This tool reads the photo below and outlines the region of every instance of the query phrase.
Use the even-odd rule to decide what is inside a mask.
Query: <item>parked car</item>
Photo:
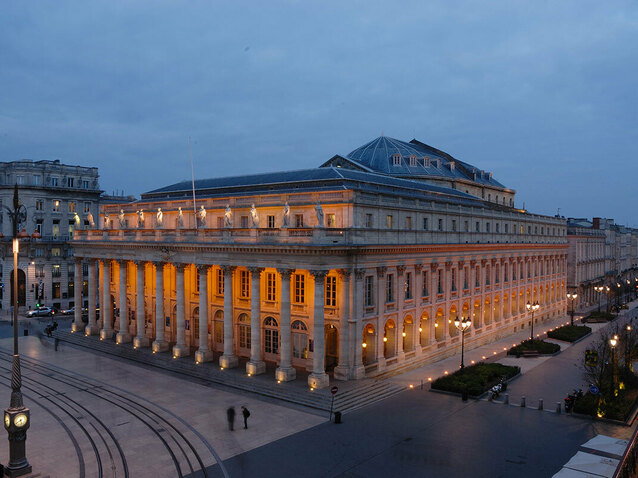
[[[64,309],[60,311],[60,314],[65,315],[74,315],[75,311],[75,307],[74,306],[68,309]],[[86,308],[82,308],[82,312],[83,314],[86,313],[87,309]]]
[[[33,310],[28,311],[26,314],[27,317],[41,317],[52,316],[55,314],[55,310],[53,308],[45,306],[42,306],[37,308]]]

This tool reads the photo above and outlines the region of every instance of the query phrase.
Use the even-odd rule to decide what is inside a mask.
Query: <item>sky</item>
[[[382,134],[406,141],[416,138],[481,169],[492,171],[496,180],[517,191],[516,205],[535,213],[573,217],[612,217],[619,223],[638,227],[636,200],[638,117],[638,2],[623,1],[399,1],[123,1],[0,1],[0,161],[58,159],[64,163],[99,167],[100,185],[107,193],[137,194],[191,178],[189,140],[191,136],[195,178],[203,178],[316,167],[336,154],[344,155]]]

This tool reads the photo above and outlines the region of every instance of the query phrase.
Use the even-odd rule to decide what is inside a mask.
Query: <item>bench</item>
[[[525,350],[520,354],[524,357],[537,357],[539,356],[539,352],[536,350]]]

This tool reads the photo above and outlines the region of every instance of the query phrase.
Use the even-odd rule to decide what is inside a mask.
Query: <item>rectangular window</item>
[[[17,175],[16,177],[16,181],[18,185],[23,185],[24,183],[24,176],[22,175]]]
[[[276,301],[276,274],[269,271],[266,275],[266,301]]]
[[[408,215],[405,219],[405,227],[407,230],[411,230],[412,228],[412,218],[409,216]]]
[[[60,264],[53,264],[52,267],[52,277],[61,277],[61,268]]]
[[[200,291],[200,278],[199,273],[197,270],[197,268],[192,268],[194,269],[195,279],[195,285],[196,293],[199,293]]]
[[[35,272],[37,278],[44,278],[45,276],[45,274],[44,265],[36,265]]]
[[[60,252],[60,248],[58,247],[54,247],[51,249],[51,253],[52,257],[58,257],[61,255]]]
[[[486,224],[486,232],[489,233],[490,233],[491,225],[489,222],[487,223]]]
[[[295,217],[295,227],[298,228],[303,228],[304,226],[304,219],[303,214],[296,214]]]
[[[69,297],[73,297],[74,295],[74,282],[72,281],[70,282],[68,282],[68,295]]]
[[[364,296],[366,306],[369,307],[374,305],[374,280],[373,276],[365,276],[365,287],[364,291],[365,297]]]
[[[439,269],[437,272],[437,293],[439,294],[443,294],[443,287],[442,270]]]
[[[331,228],[337,227],[336,226],[336,215],[333,213],[330,213],[326,214],[326,227]]]
[[[44,209],[44,200],[42,199],[37,199],[35,203],[35,207],[36,211],[43,211]]]
[[[451,269],[451,291],[453,291],[453,292],[457,290],[456,285],[456,269]]]
[[[457,228],[456,220],[452,220],[452,231],[455,232],[456,232]]]
[[[368,228],[372,228],[373,226],[373,215],[371,214],[366,214],[365,227]]]
[[[267,227],[270,228],[275,228],[275,216],[273,215],[268,215],[267,218]]]
[[[294,277],[295,277],[294,284],[294,302],[298,304],[305,304],[305,275],[300,273],[296,273]]]
[[[241,270],[240,273],[240,297],[244,298],[248,298],[249,296],[250,291],[249,276],[249,272],[245,270]]]
[[[82,263],[82,273],[84,277],[86,277],[88,276],[89,268],[89,264],[87,263]]]
[[[69,238],[73,238],[73,234],[75,222],[74,220],[69,220],[68,228],[68,232]]]
[[[54,200],[52,204],[53,204],[52,212],[59,212],[60,210],[60,200]]]
[[[325,282],[325,306],[332,307],[336,307],[336,289],[337,285],[336,276],[327,276]]]
[[[475,232],[480,232],[480,223],[478,220],[475,224]]]
[[[38,175],[33,175],[33,182],[32,184],[36,186],[40,185],[40,183],[41,177]]]
[[[67,186],[72,188],[73,186],[74,188],[74,178],[67,178]]]
[[[443,231],[443,219],[438,219],[438,229],[439,231]]]
[[[426,271],[422,271],[422,297],[427,297],[429,296],[428,277],[428,272]]]
[[[56,282],[52,283],[52,288],[53,298],[55,299],[59,299],[61,296],[61,289],[60,284],[59,282]]]
[[[527,278],[529,279],[531,276],[531,265],[532,264],[528,263],[526,269],[527,267]]]
[[[76,203],[73,201],[69,201],[68,206],[68,212],[72,213],[76,212]]]
[[[58,186],[58,178],[56,177],[52,177],[51,180],[51,186],[56,187]]]
[[[485,285],[490,285],[490,279],[491,271],[490,266],[486,266],[485,271]]]
[[[394,275],[392,274],[387,274],[386,279],[386,303],[394,302]]]
[[[426,217],[424,217],[423,220],[423,230],[428,230],[428,226],[429,226],[428,222],[428,218]]]
[[[89,181],[87,180],[83,180],[82,183],[82,188],[85,189],[89,189]]]
[[[509,264],[506,264],[504,268],[504,279],[503,279],[505,283],[507,283],[509,279],[508,276]]]
[[[241,216],[240,219],[240,227],[243,228],[248,228],[248,216]]]
[[[405,273],[405,278],[404,289],[405,293],[404,298],[407,300],[412,299],[412,277],[410,272]]]
[[[392,229],[392,222],[393,216],[391,215],[387,215],[387,227],[388,229]]]
[[[475,270],[475,288],[479,288],[480,286],[480,267],[477,266]]]
[[[217,274],[217,295],[223,295],[224,293],[224,272],[222,268],[220,268],[215,271],[217,271],[216,276]]]
[[[505,229],[506,230],[504,230],[506,234],[509,233],[509,224],[507,223],[504,225]]]
[[[44,249],[42,247],[38,247],[37,249],[36,247],[35,253],[36,257],[44,257]]]
[[[499,233],[500,231],[500,223],[496,223],[495,226],[496,229],[495,230],[496,233]]]
[[[36,222],[36,229],[39,234],[42,235],[43,220],[41,219],[37,219]]]
[[[90,211],[91,203],[89,202],[84,202],[84,213],[89,213]]]
[[[500,281],[500,267],[497,263],[495,270],[495,284],[498,284]]]
[[[465,267],[463,269],[463,273],[464,287],[463,285],[464,290],[470,289],[469,288],[469,282],[468,278],[469,272],[469,268]]]
[[[469,221],[465,220],[467,221],[464,221],[464,232],[469,232]]]

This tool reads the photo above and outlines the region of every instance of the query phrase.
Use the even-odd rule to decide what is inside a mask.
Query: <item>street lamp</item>
[[[533,345],[534,335],[533,337],[534,321],[534,312],[540,308],[540,306],[538,302],[537,301],[532,304],[529,302],[527,302],[526,307],[529,312],[530,310],[532,314],[531,321],[531,331],[530,340],[532,345]]]
[[[616,350],[615,348],[618,342],[618,335],[614,335],[609,341],[610,345],[612,349],[612,366],[613,382],[613,386],[615,392],[617,379],[616,372]]]
[[[624,367],[626,371],[631,370],[631,362],[630,338],[632,327],[630,324],[627,324],[625,330],[625,348]]]
[[[461,333],[462,346],[461,361],[460,368],[463,369],[464,367],[464,335],[471,325],[471,319],[468,317],[461,317],[461,320],[457,317],[454,321],[454,324]]]
[[[594,286],[594,289],[597,293],[598,291],[598,311],[600,314],[600,309],[602,293],[604,289],[604,287],[602,286]]]
[[[26,432],[30,425],[30,410],[24,406],[21,391],[21,373],[18,349],[18,269],[19,237],[29,237],[24,230],[18,233],[18,224],[26,222],[27,215],[26,208],[20,204],[18,197],[18,188],[16,183],[14,190],[13,209],[5,207],[12,222],[13,234],[13,257],[14,261],[13,280],[13,317],[14,339],[14,349],[12,365],[11,384],[12,389],[9,408],[5,409],[4,418],[4,424],[8,433],[9,445],[9,463],[4,470],[6,475],[10,477],[20,476],[31,472],[32,468],[26,459]]]
[[[574,324],[574,300],[578,297],[577,293],[567,293],[567,298],[572,301],[571,302],[571,313],[570,311],[571,319],[571,325],[573,328]]]

